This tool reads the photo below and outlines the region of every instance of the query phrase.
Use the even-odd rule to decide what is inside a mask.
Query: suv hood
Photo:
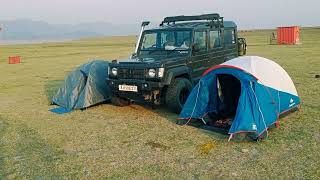
[[[134,59],[129,59],[121,60],[117,61],[121,64],[128,63],[145,63],[143,64],[148,63],[152,63],[156,62],[156,59],[154,58],[132,58]]]
[[[121,65],[123,65],[128,64],[126,65],[132,64],[139,65],[137,64],[146,65],[161,66],[163,64],[167,63],[171,61],[174,62],[179,60],[180,59],[185,59],[185,57],[175,57],[173,58],[164,58],[160,60],[160,58],[156,59],[157,58],[135,58],[122,60],[118,60],[118,63]]]
[[[161,61],[157,61],[153,59],[151,59],[147,61],[145,60],[143,61],[139,59],[133,58],[132,59],[128,58],[130,59],[118,60],[109,64],[110,67],[114,67],[131,68],[143,68],[141,69],[148,68],[160,68],[163,64],[163,62]]]

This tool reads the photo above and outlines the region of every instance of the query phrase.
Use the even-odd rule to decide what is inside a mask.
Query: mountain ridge
[[[105,36],[131,35],[139,33],[139,24],[130,24],[116,25],[111,23],[105,22],[93,22],[74,24],[50,24],[44,21],[38,21],[27,19],[17,19],[15,20],[0,20],[0,29],[1,27],[0,35],[0,39],[8,41],[9,40],[32,40],[55,39],[73,39],[94,37]]]

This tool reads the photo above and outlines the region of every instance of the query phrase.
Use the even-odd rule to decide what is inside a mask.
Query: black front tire
[[[190,81],[188,79],[184,78],[176,78],[170,85],[167,90],[165,97],[166,105],[167,105],[169,109],[178,114],[180,113],[183,107],[183,106],[187,99],[192,89],[192,85]]]

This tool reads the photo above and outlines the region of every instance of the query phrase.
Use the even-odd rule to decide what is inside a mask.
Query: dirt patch
[[[158,151],[161,150],[165,150],[169,149],[169,147],[160,143],[151,141],[147,141],[149,142],[145,143],[145,145],[149,146],[154,149]]]

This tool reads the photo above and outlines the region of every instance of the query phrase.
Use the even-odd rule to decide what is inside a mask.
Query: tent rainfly
[[[300,104],[300,100],[293,82],[285,70],[278,64],[270,60],[256,56],[243,56],[231,60],[211,68],[205,72],[199,82],[194,88],[188,98],[178,119],[197,119],[202,120],[208,114],[228,114],[229,117],[232,117],[232,122],[229,131],[230,136],[229,141],[236,133],[247,132],[253,134],[257,139],[267,132],[269,127],[278,122],[279,116],[289,111],[297,108]]]
[[[94,60],[82,65],[70,73],[65,80],[64,84],[61,86],[56,94],[52,99],[52,104],[55,104],[68,110],[82,109],[110,100],[110,95],[111,93],[109,87],[106,83],[106,79],[108,74],[108,62],[100,60]]]

